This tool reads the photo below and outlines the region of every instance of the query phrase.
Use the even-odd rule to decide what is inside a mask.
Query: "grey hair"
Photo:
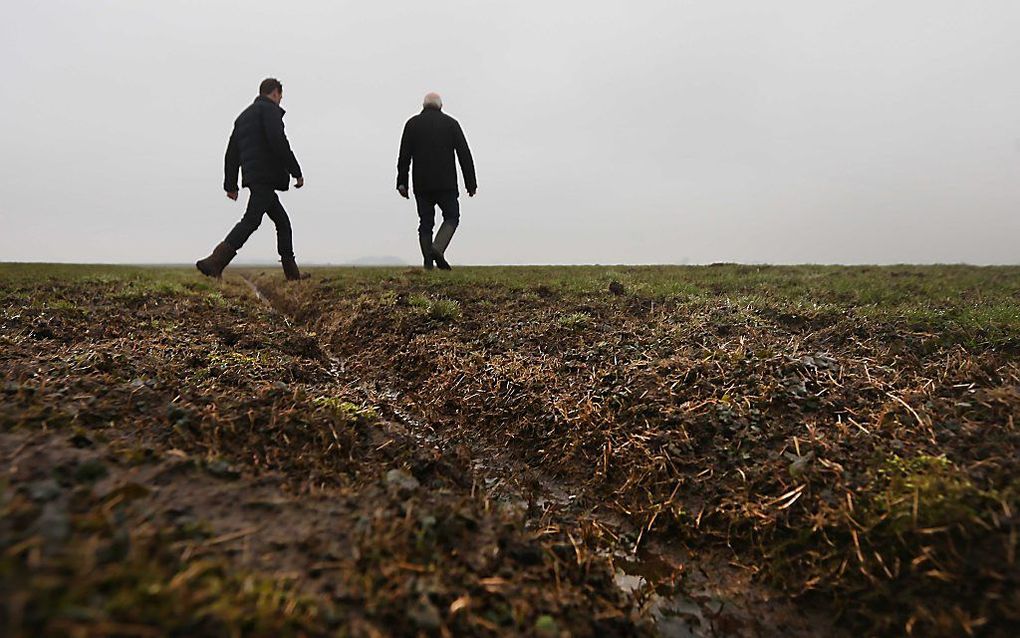
[[[437,93],[433,92],[428,92],[425,96],[423,100],[423,107],[428,108],[442,109],[442,100],[441,96]]]

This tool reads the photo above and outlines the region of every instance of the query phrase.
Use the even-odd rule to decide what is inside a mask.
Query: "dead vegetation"
[[[476,489],[466,460],[421,444],[403,425],[382,419],[336,362],[323,353],[314,338],[261,305],[241,283],[212,288],[181,272],[127,272],[102,278],[46,277],[8,280],[2,291],[3,393],[0,397],[0,455],[4,470],[0,507],[0,625],[9,636],[237,636],[520,634],[643,635],[649,627],[633,613],[631,601],[614,586],[608,562],[554,526],[530,529],[518,511],[497,506],[483,489]]]
[[[528,271],[482,271],[440,281],[411,274],[322,273],[318,285],[284,288],[267,277],[259,280],[275,302],[323,336],[359,377],[402,389],[444,441],[470,441],[551,475],[580,492],[594,509],[609,510],[631,522],[634,546],[654,537],[700,546],[731,547],[734,558],[792,595],[833,604],[851,626],[879,633],[904,631],[918,635],[1001,634],[1020,617],[1016,555],[1020,435],[1014,422],[1020,402],[1018,275],[1016,269],[723,269],[631,270],[624,295],[619,273],[610,273],[616,291],[568,271],[527,282]],[[462,317],[440,326],[402,308],[401,301],[435,289],[460,302]],[[378,288],[398,292],[395,306],[375,303]]]
[[[1,619],[17,635],[218,635],[433,634],[634,635],[653,631],[646,619],[662,605],[663,587],[684,589],[721,573],[695,574],[714,555],[763,586],[792,596],[801,610],[822,609],[856,634],[1005,635],[1020,618],[1017,551],[1020,378],[1020,270],[956,268],[840,269],[721,266],[696,269],[476,269],[437,276],[383,269],[321,271],[310,281],[288,286],[271,274],[248,273],[272,306],[260,303],[238,278],[215,287],[181,271],[7,267],[2,287],[0,424],[7,483],[0,498]],[[729,600],[658,616],[664,634],[675,616],[700,635],[828,634],[834,629]],[[674,551],[667,568],[629,567],[648,576],[635,591],[620,591],[613,573],[653,547]]]

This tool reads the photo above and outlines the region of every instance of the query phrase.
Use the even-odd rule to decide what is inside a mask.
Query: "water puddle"
[[[682,589],[684,565],[677,557],[666,557],[647,550],[642,550],[636,555],[616,555],[614,562],[616,566],[615,583],[624,592],[635,596],[642,613],[653,621],[660,635],[667,638],[697,638],[717,635],[713,628],[710,615],[720,613],[723,605],[720,601],[695,600],[694,596]]]

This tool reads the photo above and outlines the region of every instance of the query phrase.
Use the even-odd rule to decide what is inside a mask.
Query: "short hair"
[[[439,93],[431,92],[426,94],[423,100],[423,106],[426,108],[442,109],[442,99]]]
[[[282,91],[282,84],[275,78],[267,78],[260,83],[259,90],[259,94],[265,96],[277,91]]]

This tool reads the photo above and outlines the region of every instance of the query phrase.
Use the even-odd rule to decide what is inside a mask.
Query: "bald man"
[[[409,170],[413,161],[413,187],[419,218],[419,241],[425,269],[431,270],[435,265],[444,270],[452,270],[444,255],[459,223],[459,191],[454,156],[455,152],[460,164],[468,194],[473,197],[478,189],[473,161],[464,133],[456,120],[442,112],[442,98],[436,93],[429,93],[423,98],[423,111],[406,122],[401,139],[398,160],[397,190],[402,197],[408,198]],[[443,213],[443,222],[434,239],[432,234],[435,222],[435,208],[437,204]]]

